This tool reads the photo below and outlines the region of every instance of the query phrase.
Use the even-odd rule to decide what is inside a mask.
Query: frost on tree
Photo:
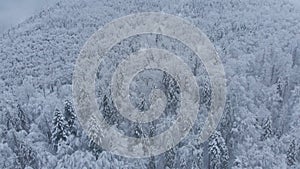
[[[54,147],[54,150],[57,151],[58,146],[61,141],[66,141],[67,137],[66,127],[66,123],[64,118],[61,112],[57,109],[56,108],[54,115],[53,122],[52,139],[52,143]]]
[[[223,138],[220,133],[220,132],[217,131],[216,133],[211,136],[209,143],[209,168],[212,169],[227,168],[229,156],[228,151],[228,149]]]
[[[102,146],[100,146],[93,141],[95,140],[90,139],[89,143],[88,147],[89,145],[89,149],[95,157],[96,159],[96,161],[99,157],[99,156],[103,150],[101,147]]]
[[[171,169],[175,167],[175,158],[176,154],[175,153],[174,148],[171,149],[164,153],[165,155],[165,168],[167,169]]]
[[[39,168],[39,164],[37,156],[37,152],[34,151],[30,145],[26,144],[22,141],[18,140],[14,133],[13,134],[13,151],[15,152],[16,156],[16,169],[22,169],[28,166],[33,167],[31,168],[37,169]]]
[[[146,165],[148,169],[157,168],[231,168],[242,169],[262,168],[266,169],[281,168],[299,168],[300,155],[299,144],[300,94],[300,44],[299,37],[300,23],[299,10],[288,0],[256,0],[248,1],[232,0],[228,1],[220,0],[180,0],[175,3],[167,3],[163,1],[132,1],[124,0],[117,3],[110,1],[88,1],[73,0],[63,1],[5,32],[0,39],[0,135],[0,168],[37,168],[34,159],[42,164],[38,168],[141,168]],[[113,19],[135,12],[148,11],[163,11],[187,19],[197,27],[201,28],[214,44],[224,66],[228,88],[228,103],[231,105],[224,110],[225,123],[219,125],[220,134],[224,139],[230,155],[228,162],[221,162],[226,160],[224,144],[218,136],[213,136],[211,140],[199,146],[199,156],[190,154],[196,150],[188,147],[193,137],[198,137],[191,133],[178,149],[174,148],[175,159],[173,164],[173,154],[165,154],[147,159],[129,159],[113,156],[108,151],[104,153],[93,147],[85,132],[78,127],[75,136],[69,133],[69,126],[77,127],[71,112],[72,108],[61,101],[71,96],[71,91],[66,90],[71,84],[76,57],[87,39],[97,30]],[[211,93],[208,78],[201,78],[206,72],[199,69],[201,60],[190,60],[193,51],[185,50],[184,44],[167,36],[150,34],[146,36],[130,37],[128,43],[119,43],[99,68],[108,68],[98,73],[105,78],[100,84],[104,89],[99,93],[99,107],[109,125],[117,123],[116,127],[122,128],[124,133],[132,136],[143,137],[140,127],[150,137],[160,133],[163,125],[175,119],[164,120],[162,125],[153,124],[147,128],[142,125],[124,123],[115,116],[116,112],[107,89],[110,83],[110,76],[121,60],[142,48],[156,48],[165,49],[181,57],[190,68],[200,84],[201,109],[203,104],[210,106]],[[178,85],[168,74],[153,78],[162,80],[161,88],[168,100],[165,112],[173,113],[180,105]],[[75,149],[61,153],[54,153],[50,147],[66,139],[67,147]],[[53,118],[53,107],[65,105],[66,111],[62,108],[52,127],[50,122]],[[17,145],[9,136],[14,131],[18,139]],[[139,109],[148,108],[147,101],[142,100]],[[201,131],[201,126],[197,126],[197,131]],[[94,157],[98,153],[98,161]]]
[[[287,153],[287,158],[286,160],[288,161],[286,161],[289,166],[292,166],[296,164],[296,145],[295,140],[293,140],[290,145]]]
[[[261,138],[263,140],[264,140],[271,137],[273,135],[272,128],[272,122],[270,118],[267,118],[264,122],[263,120],[262,126],[263,132]]]
[[[72,103],[68,100],[66,100],[65,103],[64,112],[64,116],[67,123],[66,127],[68,134],[72,134],[76,136],[76,130],[75,123],[76,115],[74,110],[72,106]]]
[[[14,122],[13,122],[15,126],[16,131],[25,130],[28,134],[30,127],[29,121],[25,113],[19,104],[17,106],[17,117],[14,118]]]
[[[164,88],[168,101],[167,106],[166,106],[169,111],[171,111],[177,108],[179,99],[180,89],[176,81],[170,75],[165,72],[164,71],[163,78],[162,82],[164,87]]]
[[[102,113],[104,118],[108,124],[112,125],[117,123],[116,110],[114,106],[113,107],[113,103],[110,98],[106,95],[104,95],[100,108],[101,113]]]
[[[101,129],[98,124],[98,120],[97,122],[96,117],[92,116],[88,124],[89,124],[88,131],[89,135],[89,139],[88,148],[90,152],[94,155],[96,159],[98,159],[100,154],[101,154],[103,150],[100,145],[97,144],[102,140],[98,140],[102,138],[99,138],[99,136],[100,136],[104,137],[101,134]]]

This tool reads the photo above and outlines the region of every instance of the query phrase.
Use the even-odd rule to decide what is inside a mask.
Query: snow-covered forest
[[[72,168],[89,169],[99,168],[142,169],[196,169],[200,168],[217,169],[300,169],[300,7],[287,0],[150,0],[62,0],[62,1],[4,32],[0,37],[0,169],[51,169]],[[201,101],[197,121],[187,137],[172,149],[162,154],[148,158],[127,158],[115,155],[103,149],[90,139],[81,127],[74,110],[72,94],[72,77],[76,60],[83,45],[92,34],[108,22],[128,14],[151,11],[168,13],[184,18],[202,30],[215,46],[225,68],[227,84],[227,101],[222,119],[213,135],[205,143],[199,143],[197,139],[210,105],[211,92],[209,78],[201,60],[196,59],[195,54],[181,42],[166,36],[152,34],[138,35],[124,40],[112,48],[100,65],[97,75],[96,84],[99,107],[106,121],[127,135],[138,138],[156,135],[167,129],[175,118],[180,101],[179,97],[180,89],[176,81],[170,75],[158,70],[142,72],[135,77],[130,85],[132,104],[142,111],[149,108],[148,96],[154,85],[158,87],[164,92],[168,102],[163,117],[149,124],[132,123],[121,116],[113,104],[108,87],[113,73],[121,60],[142,48],[152,47],[165,49],[180,56],[192,70],[200,89]]]

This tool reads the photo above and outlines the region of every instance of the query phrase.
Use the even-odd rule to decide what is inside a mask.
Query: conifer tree
[[[217,132],[211,136],[209,144],[209,159],[210,163],[209,164],[209,168],[213,169],[226,168],[227,168],[229,156],[228,151],[228,149],[223,138],[220,133],[221,132]]]
[[[52,139],[51,139],[54,146],[54,149],[56,152],[60,141],[66,141],[67,137],[66,128],[66,123],[64,118],[61,112],[57,109],[56,108],[53,120],[53,126],[52,135]]]
[[[264,140],[272,136],[273,135],[272,128],[272,122],[270,118],[267,118],[263,123],[262,127],[264,131],[263,132],[262,138],[260,139]]]
[[[67,124],[67,134],[72,134],[76,135],[76,131],[75,124],[76,115],[71,102],[68,100],[65,101],[64,114],[65,120]]]
[[[290,167],[291,166],[295,165],[296,161],[296,145],[295,140],[293,140],[289,147],[287,154],[287,163]]]
[[[25,130],[28,134],[30,127],[29,121],[25,113],[19,104],[17,106],[17,117],[15,117],[14,122],[16,131]]]

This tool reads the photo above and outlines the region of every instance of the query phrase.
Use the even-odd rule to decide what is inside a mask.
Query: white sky
[[[42,10],[44,8],[51,6],[59,0],[0,0],[0,34],[4,31],[8,29],[12,26],[14,26],[22,22],[26,19]]]
[[[289,0],[296,5],[299,10],[300,8],[300,0]]]
[[[8,29],[12,26],[14,26],[37,13],[43,9],[53,5],[54,4],[60,0],[0,0],[0,35],[4,31]],[[289,0],[293,3],[300,9],[300,0]]]

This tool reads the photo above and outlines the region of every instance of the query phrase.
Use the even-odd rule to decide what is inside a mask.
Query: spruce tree
[[[89,144],[90,145],[88,145],[90,150],[97,160],[98,160],[99,156],[103,150],[102,149],[102,148],[91,139],[90,138]]]
[[[165,168],[167,168],[171,169],[175,167],[175,157],[176,155],[174,149],[176,148],[171,148],[171,149],[164,153],[165,157]]]
[[[12,141],[13,145],[13,150],[16,155],[16,164],[15,168],[22,168],[22,169],[28,166],[30,166],[35,169],[37,169],[39,168],[39,164],[36,151],[33,150],[32,147],[22,141],[20,141],[16,136],[14,132]]]
[[[89,129],[88,127],[89,139],[88,148],[90,152],[94,155],[97,160],[98,160],[99,156],[103,150],[102,151],[101,145],[100,147],[97,143],[99,138],[98,136],[102,133],[99,133],[101,129],[98,125],[98,120],[97,122],[96,117],[92,116],[89,121]]]
[[[291,166],[295,165],[296,161],[296,145],[295,140],[293,140],[289,147],[287,154],[287,163],[290,167]]]
[[[272,128],[272,122],[270,118],[267,118],[263,123],[262,127],[263,129],[263,133],[261,139],[264,140],[271,137],[273,135]]]
[[[18,103],[17,108],[17,117],[15,117],[14,122],[16,131],[18,131],[25,130],[28,134],[30,127],[29,121],[28,119],[20,105]]]
[[[76,115],[71,102],[68,100],[65,101],[64,114],[65,120],[67,124],[66,129],[67,127],[67,134],[72,134],[76,135],[76,131],[75,124]]]
[[[66,123],[64,118],[61,112],[57,109],[56,108],[53,120],[53,126],[52,135],[52,139],[51,139],[54,146],[54,149],[56,152],[60,141],[66,141],[67,137],[66,127]]]
[[[100,110],[104,118],[108,124],[113,125],[117,123],[117,119],[116,114],[117,110],[116,109],[113,105],[113,103],[111,99],[106,95],[104,95],[101,106]]]
[[[20,167],[25,168],[26,166],[30,166],[37,169],[38,167],[37,154],[31,147],[27,145],[22,142],[21,141],[18,148],[17,157],[17,162],[22,166]]]
[[[209,144],[209,162],[210,160],[209,168],[213,169],[226,168],[228,167],[228,162],[229,158],[228,149],[224,140],[220,133],[221,132],[217,132],[211,136]]]

